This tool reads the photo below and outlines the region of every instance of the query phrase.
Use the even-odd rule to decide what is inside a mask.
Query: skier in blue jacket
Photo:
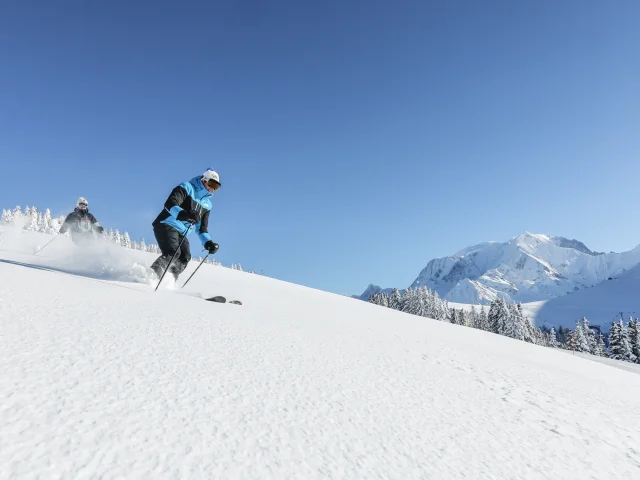
[[[216,253],[219,247],[217,243],[213,242],[208,232],[208,221],[211,208],[211,196],[213,192],[219,189],[221,185],[219,176],[213,169],[207,169],[203,174],[196,177],[175,187],[164,204],[164,208],[154,221],[152,225],[157,242],[162,254],[150,267],[160,278],[179,246],[182,238],[188,230],[195,230],[204,248],[211,254]],[[191,258],[189,241],[185,238],[178,254],[170,269],[175,279],[183,272]]]

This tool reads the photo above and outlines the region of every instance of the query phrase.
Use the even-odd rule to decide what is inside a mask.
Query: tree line
[[[529,317],[523,312],[522,305],[518,303],[511,303],[499,298],[492,301],[489,307],[472,305],[469,310],[450,308],[449,303],[427,287],[408,289],[402,293],[395,287],[390,294],[382,292],[371,295],[368,302],[407,313],[486,331],[534,344],[552,348],[561,348],[634,363],[640,363],[640,320],[631,318],[625,323],[622,318],[612,321],[609,334],[604,335],[598,326],[591,326],[587,318],[577,319],[575,329],[559,328],[535,327]]]

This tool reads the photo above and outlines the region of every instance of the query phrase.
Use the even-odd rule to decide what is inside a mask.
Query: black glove
[[[208,250],[209,254],[215,254],[218,250],[220,245],[210,240],[204,244],[204,249]]]
[[[178,213],[178,214],[176,218],[180,221],[184,221],[188,222],[192,224],[196,224],[199,220],[199,214],[196,212],[183,210]]]
[[[96,229],[96,231],[100,234],[104,234],[105,230],[102,226],[98,226]]]

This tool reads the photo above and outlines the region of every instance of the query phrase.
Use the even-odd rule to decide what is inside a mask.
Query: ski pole
[[[42,247],[37,250],[34,254],[35,255],[36,255],[50,244],[58,237],[56,236],[48,242]]]
[[[154,291],[157,291],[164,277],[169,270],[178,253],[181,249],[181,247],[188,234],[192,224],[190,224],[185,233],[182,237],[176,250],[173,256],[168,264],[157,285]]]
[[[184,288],[186,285],[195,274],[202,265],[206,260],[208,257],[210,253],[209,251],[207,254],[195,270],[184,283],[181,288]]]

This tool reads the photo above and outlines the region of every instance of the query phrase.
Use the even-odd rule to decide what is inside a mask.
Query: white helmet
[[[221,186],[220,178],[219,177],[218,173],[213,170],[213,169],[209,168],[203,173],[202,178],[203,180],[216,182],[217,184]]]
[[[88,209],[88,201],[83,197],[79,197],[77,201],[76,206],[79,209]]]

